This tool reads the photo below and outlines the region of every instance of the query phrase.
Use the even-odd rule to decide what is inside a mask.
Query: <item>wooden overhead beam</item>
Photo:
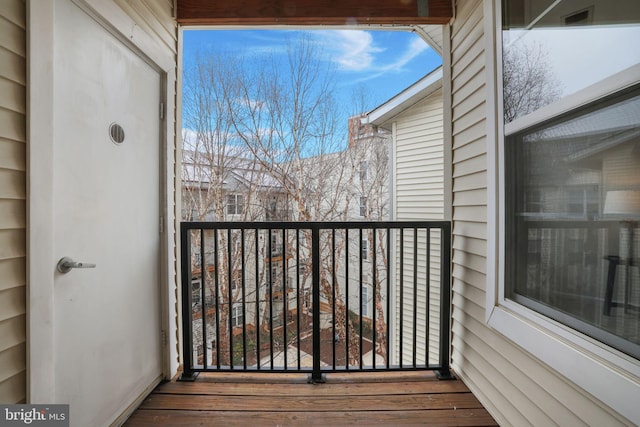
[[[452,16],[452,0],[177,0],[177,21],[183,25],[277,25],[281,24],[300,25],[344,25],[367,24],[447,24]]]

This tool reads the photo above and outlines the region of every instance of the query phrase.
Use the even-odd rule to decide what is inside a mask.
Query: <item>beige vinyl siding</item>
[[[0,403],[11,403],[24,402],[26,398],[26,86],[26,12],[24,0],[3,0],[0,4]]]
[[[443,109],[442,88],[422,100],[410,107],[393,119],[395,123],[394,144],[394,218],[398,220],[444,220]],[[423,262],[418,265],[417,280],[419,284],[425,284],[428,273],[431,288],[429,298],[429,363],[438,363],[439,308],[440,298],[440,251],[436,249],[441,241],[438,231],[431,234],[432,250],[430,257],[430,271],[426,272],[426,266]],[[419,285],[417,295],[418,305],[416,334],[418,343],[424,342],[426,335],[426,286]],[[413,258],[405,259],[404,276],[405,294],[403,304],[404,313],[413,313]],[[411,363],[413,352],[413,323],[411,315],[405,315],[403,325],[403,363]],[[418,237],[419,259],[425,259],[426,235],[422,232]],[[416,351],[417,363],[426,362],[424,346],[418,345]],[[396,350],[399,348],[399,326],[395,331]],[[400,302],[396,297],[396,312],[399,317]],[[409,238],[405,243],[411,245],[413,240]]]
[[[154,38],[164,49],[168,50],[177,55],[177,25],[173,17],[174,13],[173,8],[173,1],[165,0],[112,0],[119,6],[139,25],[142,30]]]
[[[486,309],[486,278],[488,257],[492,263],[496,254],[487,254],[487,134],[486,111],[487,93],[485,82],[490,78],[485,69],[485,48],[483,6],[482,0],[460,0],[456,7],[456,18],[451,28],[450,56],[445,47],[444,66],[449,66],[452,78],[451,109],[452,125],[453,275],[452,363],[454,369],[501,425],[620,425],[620,421],[598,402],[590,398],[587,392],[579,389],[554,371],[487,326],[485,319]]]

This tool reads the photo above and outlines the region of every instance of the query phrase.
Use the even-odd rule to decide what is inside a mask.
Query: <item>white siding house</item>
[[[390,178],[390,193],[392,208],[392,220],[403,220],[440,221],[445,219],[445,196],[448,192],[445,185],[443,123],[442,69],[438,68],[417,82],[369,113],[365,120],[369,123],[391,131],[392,140]],[[419,284],[425,283],[428,274],[430,283],[429,300],[429,361],[438,360],[438,341],[440,290],[440,235],[435,233],[429,238],[432,246],[429,272],[425,262],[419,263],[417,275]],[[418,291],[417,337],[420,343],[426,338],[426,287],[421,286]],[[399,298],[395,297],[394,347],[396,358],[399,353]],[[412,357],[411,343],[403,342],[403,363],[409,363]],[[412,284],[413,267],[404,268],[404,284]],[[403,328],[409,335],[413,333],[413,323],[405,316]],[[405,298],[403,310],[408,313],[412,310],[413,300]],[[425,349],[421,346],[416,349],[418,360],[425,360]],[[426,247],[426,235],[418,235],[418,247]],[[394,283],[399,286],[398,274],[399,270],[396,266]],[[398,264],[398,248],[396,243],[396,260]],[[395,295],[401,291],[396,287]]]

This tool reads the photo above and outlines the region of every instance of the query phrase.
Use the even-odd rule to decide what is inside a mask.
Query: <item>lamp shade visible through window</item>
[[[607,215],[623,215],[630,218],[640,217],[640,191],[626,190],[618,190],[614,191],[608,191],[606,194],[603,213]]]

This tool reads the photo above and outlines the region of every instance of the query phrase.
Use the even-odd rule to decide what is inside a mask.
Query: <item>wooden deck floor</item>
[[[315,385],[306,383],[306,376],[299,374],[201,374],[194,383],[172,381],[159,385],[146,399],[124,425],[129,427],[140,426],[337,426],[345,425],[376,426],[424,425],[433,426],[479,426],[498,425],[460,380],[438,381],[432,372],[395,372],[391,373],[374,373],[327,374],[327,383]]]

